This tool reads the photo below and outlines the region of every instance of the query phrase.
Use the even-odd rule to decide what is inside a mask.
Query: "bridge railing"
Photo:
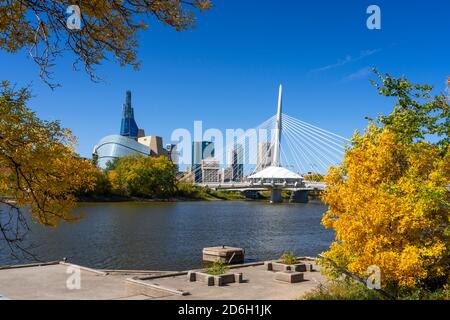
[[[324,182],[310,181],[306,181],[305,179],[304,184],[309,187],[321,189],[325,189],[326,187],[326,183]]]
[[[196,185],[201,187],[215,189],[245,189],[264,188],[269,189],[273,188],[288,189],[312,189],[325,190],[326,184],[322,182],[305,181],[301,184],[295,183],[280,183],[262,182],[258,183],[242,182],[236,182],[214,183],[197,183]]]

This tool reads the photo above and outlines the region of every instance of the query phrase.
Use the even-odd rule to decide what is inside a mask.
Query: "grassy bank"
[[[115,202],[138,201],[174,201],[172,202],[181,201],[222,201],[243,200],[247,199],[243,195],[238,192],[228,191],[218,191],[206,188],[199,187],[189,183],[179,183],[175,191],[165,196],[140,196],[140,197],[131,195],[117,194],[112,192],[92,193],[79,194],[77,198],[79,202]]]

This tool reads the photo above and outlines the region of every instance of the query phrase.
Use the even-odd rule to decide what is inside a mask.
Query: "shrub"
[[[280,260],[283,264],[292,265],[296,264],[298,261],[296,256],[291,252],[286,252],[281,255]]]
[[[228,266],[218,261],[214,262],[213,262],[212,266],[207,269],[206,272],[207,274],[214,275],[222,275],[228,272],[229,268]]]
[[[205,190],[206,189],[193,185],[195,184],[184,182],[178,182],[177,187],[176,195],[180,197],[192,199],[197,200],[206,200],[210,198]]]
[[[305,295],[303,298],[306,300],[379,300],[383,298],[375,291],[369,289],[362,284],[350,279],[346,278],[345,280],[339,280],[331,281],[325,285],[322,284],[318,287]]]

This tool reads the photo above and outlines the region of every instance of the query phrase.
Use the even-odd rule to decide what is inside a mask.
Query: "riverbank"
[[[118,202],[184,202],[207,201],[243,201],[248,200],[243,196],[239,194],[234,194],[223,192],[209,192],[204,195],[193,197],[174,196],[172,197],[154,197],[150,198],[130,197],[115,195],[103,195],[81,196],[77,197],[77,201],[83,203],[99,203],[106,202],[104,203],[113,202],[111,203]]]
[[[112,193],[96,194],[95,193],[78,195],[77,197],[79,202],[130,202],[134,201],[143,202],[171,202],[194,201],[209,201],[246,200],[245,196],[238,192],[228,191],[219,191],[186,184],[182,186],[172,194],[167,196],[157,196],[141,197],[121,195]],[[260,198],[264,199],[267,198],[263,196]]]
[[[195,187],[194,191],[187,191],[180,192],[185,195],[180,195],[164,197],[146,197],[144,198],[140,197],[111,194],[95,195],[97,194],[77,196],[79,202],[177,202],[200,201],[267,201],[270,197],[270,191],[259,191],[259,198],[255,199],[251,199],[247,198],[239,192],[235,191],[220,191]],[[290,200],[290,191],[283,191],[282,196],[283,200]],[[320,199],[320,195],[314,193],[310,195],[311,199]]]

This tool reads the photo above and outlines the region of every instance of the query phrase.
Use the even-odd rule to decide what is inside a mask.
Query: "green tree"
[[[122,195],[141,197],[169,197],[174,195],[176,190],[176,166],[166,156],[156,158],[139,155],[131,155],[119,159],[115,164],[115,168],[108,172],[108,176],[111,182],[114,191]]]
[[[379,82],[371,81],[382,96],[395,98],[394,110],[388,115],[380,115],[377,120],[380,125],[385,126],[397,133],[402,142],[406,143],[428,140],[433,136],[437,139],[437,144],[445,151],[449,145],[450,125],[450,113],[448,99],[444,93],[433,96],[432,93],[433,87],[429,85],[417,84],[410,83],[405,77],[395,78],[388,74],[383,75],[376,70],[374,70],[379,79]]]

